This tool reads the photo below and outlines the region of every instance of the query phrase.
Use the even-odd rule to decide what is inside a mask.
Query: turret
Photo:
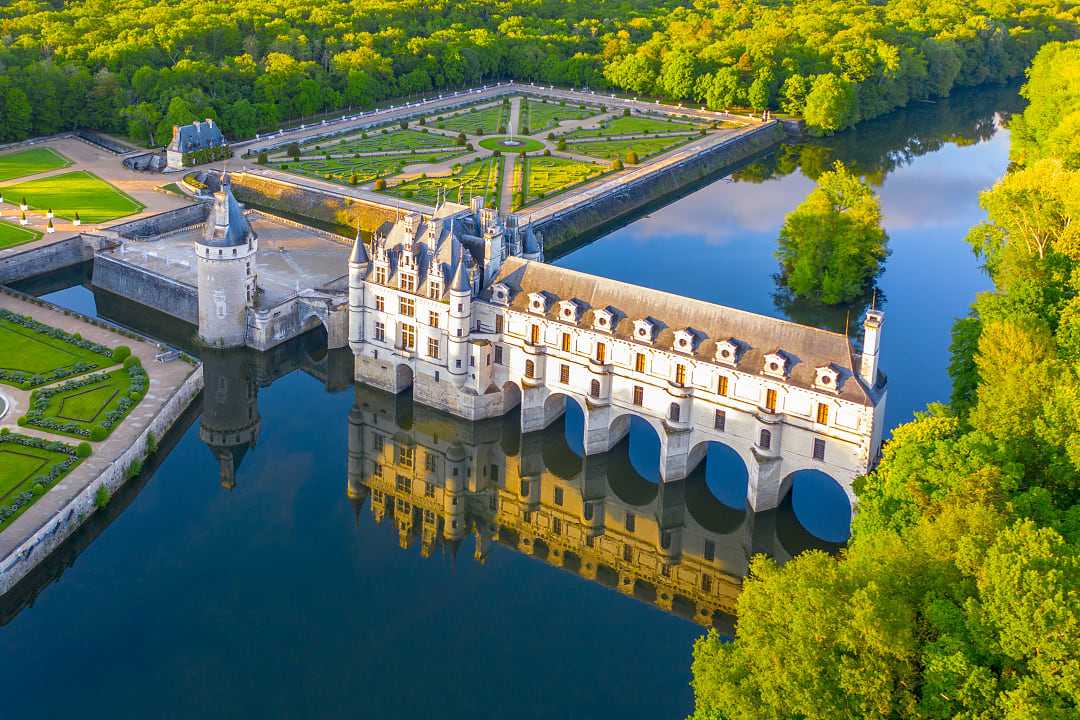
[[[868,388],[872,389],[876,386],[878,372],[881,329],[884,322],[884,312],[875,309],[867,311],[864,323],[864,338],[859,371],[859,375]]]
[[[351,348],[355,354],[360,353],[365,339],[364,331],[366,320],[365,305],[366,301],[365,292],[365,282],[370,266],[370,258],[365,244],[361,237],[359,227],[349,260],[349,339]]]
[[[461,384],[467,375],[469,358],[469,340],[471,317],[472,286],[469,277],[464,248],[455,240],[456,259],[452,274],[449,291],[450,308],[448,330],[448,369],[455,383]]]
[[[214,194],[214,205],[206,222],[203,236],[196,241],[195,248],[197,269],[199,337],[205,344],[216,347],[235,347],[245,344],[248,308],[254,305],[256,298],[255,256],[257,252],[257,237],[232,192],[228,176],[223,174],[219,191]]]
[[[249,448],[255,446],[260,428],[260,419],[257,402],[258,387],[248,356],[242,352],[225,353],[208,351],[202,354],[205,388],[202,397],[202,409],[199,432],[200,438],[210,449],[218,460],[221,486],[231,490],[235,485],[236,471]]]

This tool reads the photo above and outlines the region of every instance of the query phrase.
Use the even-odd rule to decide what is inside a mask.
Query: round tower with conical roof
[[[197,272],[199,319],[198,328],[200,340],[215,347],[237,347],[245,344],[248,308],[254,306],[256,290],[255,256],[257,251],[257,237],[233,194],[228,176],[223,174],[219,191],[214,194],[214,203],[203,234],[195,243]]]
[[[450,303],[448,334],[448,368],[454,383],[463,384],[468,373],[470,328],[472,311],[471,304],[473,289],[469,276],[464,248],[459,246],[455,238],[456,259],[453,268],[449,291]]]

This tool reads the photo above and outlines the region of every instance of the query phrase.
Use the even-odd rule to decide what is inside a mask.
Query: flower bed
[[[0,308],[0,352],[0,382],[25,389],[31,389],[102,367],[108,367],[123,359],[131,350],[113,350],[79,336],[42,323],[28,316],[22,315]]]
[[[57,386],[35,390],[31,396],[28,411],[18,422],[20,426],[32,427],[59,434],[96,441],[104,440],[139,403],[149,389],[149,377],[135,358],[129,358],[124,368],[107,373],[98,373],[75,379]]]
[[[88,453],[66,443],[12,433],[6,427],[0,430],[0,529],[5,528],[49,489],[81,462],[80,454],[84,456]]]

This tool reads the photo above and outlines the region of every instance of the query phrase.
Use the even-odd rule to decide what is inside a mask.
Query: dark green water
[[[304,338],[266,355],[243,353],[207,357],[204,409],[195,408],[166,440],[153,466],[0,605],[0,660],[8,677],[0,717],[197,717],[682,718],[690,711],[689,646],[709,622],[729,631],[732,618],[689,592],[664,603],[669,576],[700,564],[702,543],[711,543],[711,595],[721,595],[755,551],[787,556],[807,547],[833,548],[846,532],[847,507],[828,479],[804,477],[780,510],[754,516],[741,507],[746,475],[719,448],[688,481],[660,489],[653,481],[656,437],[635,427],[629,442],[601,460],[580,458],[580,419],[571,415],[545,433],[521,437],[514,417],[469,426],[349,383],[349,356],[320,350],[318,339]],[[766,313],[842,328],[844,314],[791,306],[776,295],[773,252],[781,218],[812,188],[812,177],[839,158],[872,178],[881,194],[892,250],[878,295],[887,313],[882,362],[890,381],[888,424],[893,427],[930,401],[948,398],[948,328],[988,283],[961,238],[982,216],[976,194],[1002,174],[1007,161],[1007,133],[995,122],[997,112],[1017,109],[1015,90],[985,90],[895,114],[835,139],[782,150],[670,203],[556,260],[559,264]],[[522,513],[551,511],[543,500],[534,508],[507,509],[502,495],[526,477],[565,491],[568,508],[583,497],[600,499],[608,516],[634,511],[643,539],[653,523],[676,538],[673,546],[638,546],[636,581],[624,586],[615,561],[596,567],[586,546],[574,552],[528,536]],[[416,447],[416,462],[431,454],[437,474],[460,462],[470,482],[461,516],[441,513],[425,532],[424,484],[413,485],[414,498],[393,497],[367,470],[378,455],[376,437],[389,454]],[[191,330],[163,323],[113,297],[93,295],[74,273],[38,281],[27,288],[63,305],[146,329],[183,345]],[[619,534],[610,529],[593,538],[597,552]]]

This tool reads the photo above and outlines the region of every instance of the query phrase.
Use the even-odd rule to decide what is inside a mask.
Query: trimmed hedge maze
[[[520,116],[522,127],[517,131],[521,134],[536,134],[556,127],[561,121],[585,119],[601,113],[600,108],[570,104],[562,102],[540,100],[535,98],[526,98],[522,103]]]
[[[301,148],[303,154],[308,155],[315,153],[348,154],[453,147],[454,139],[439,134],[409,129],[407,130],[373,130],[331,141],[324,139],[316,143],[305,144]]]
[[[435,205],[441,190],[449,201],[467,203],[470,197],[483,197],[486,205],[497,208],[503,168],[503,158],[490,156],[469,163],[461,167],[459,171],[449,176],[418,178],[404,182],[387,190],[390,194]]]
[[[412,164],[441,162],[461,155],[462,151],[452,152],[405,154],[354,158],[311,159],[279,163],[278,168],[285,171],[346,185],[366,184],[379,178],[398,174],[407,166]]]
[[[510,108],[509,104],[501,103],[483,108],[473,108],[455,115],[443,116],[441,120],[430,118],[426,119],[427,124],[442,129],[458,132],[463,132],[468,135],[488,135],[505,133],[509,120]]]
[[[566,158],[542,157],[526,157],[524,188],[521,188],[520,195],[525,201],[521,204],[526,205],[552,194],[564,191],[568,188],[599,176],[607,170],[606,166]]]
[[[602,123],[598,129],[590,129],[582,128],[566,134],[566,138],[609,136],[640,134],[682,132],[690,133],[698,131],[701,126],[685,122],[677,122],[656,117],[644,116],[620,116]]]
[[[637,157],[637,162],[684,144],[698,135],[689,136],[645,137],[620,140],[609,140],[571,143],[567,145],[567,151],[576,154],[610,160],[619,159],[627,163],[634,163],[633,157]]]

